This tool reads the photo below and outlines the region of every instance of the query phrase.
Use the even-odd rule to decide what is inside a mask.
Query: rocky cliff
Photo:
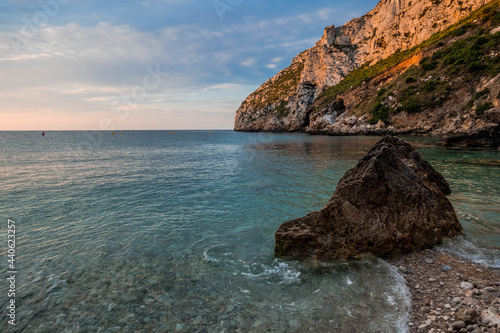
[[[445,29],[466,17],[490,0],[423,0],[419,1],[401,0],[381,0],[374,9],[362,17],[353,20],[340,27],[331,26],[326,28],[323,36],[312,48],[301,53],[294,58],[291,65],[266,82],[246,99],[237,111],[235,119],[235,130],[242,131],[308,131],[312,133],[326,132],[325,127],[333,124],[337,115],[343,113],[349,115],[355,113],[352,108],[336,98],[321,99],[322,103],[318,104],[318,97],[324,97],[326,91],[337,85],[353,71],[368,68],[372,65],[395,54],[401,54],[426,41],[434,34]],[[413,64],[419,62],[422,54],[414,56],[397,74],[401,74]],[[318,118],[323,118],[324,125],[318,126]]]

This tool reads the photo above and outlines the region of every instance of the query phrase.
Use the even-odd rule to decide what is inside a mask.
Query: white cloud
[[[50,118],[56,115],[80,126],[91,128],[103,117],[115,119],[120,126],[133,127],[134,123],[145,123],[145,119],[139,120],[141,114],[155,125],[154,113],[168,114],[172,123],[175,113],[191,114],[198,109],[205,114],[227,115],[223,127],[231,128],[234,112],[244,98],[269,77],[279,70],[299,52],[312,46],[321,36],[323,29],[311,30],[312,22],[325,19],[329,24],[336,10],[327,8],[311,13],[304,13],[265,20],[252,16],[234,23],[222,23],[208,27],[202,24],[190,23],[144,31],[130,24],[112,24],[108,22],[101,22],[91,26],[75,23],[42,26],[33,35],[19,31],[13,34],[0,33],[0,106],[0,127],[9,128],[2,116],[8,114],[12,116],[16,112],[26,118],[26,112],[31,112],[30,119],[36,119],[36,114],[47,124]],[[143,90],[145,77],[151,75],[147,69],[158,68],[168,74],[159,85]],[[125,101],[135,95],[132,115],[123,121],[113,110],[123,110]],[[181,0],[144,0],[141,4],[154,10],[154,6],[177,3]],[[88,16],[97,18],[104,14],[97,12]],[[313,37],[303,35],[308,28]],[[19,116],[14,123],[23,124]],[[117,100],[122,105],[116,106]]]

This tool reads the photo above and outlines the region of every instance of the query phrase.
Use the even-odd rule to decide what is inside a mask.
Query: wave
[[[447,252],[487,267],[500,268],[500,251],[494,249],[480,248],[470,242],[462,236],[457,237],[445,239],[442,245],[437,247],[436,249],[442,252]]]

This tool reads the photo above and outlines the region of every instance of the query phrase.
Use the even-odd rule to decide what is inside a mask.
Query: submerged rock
[[[377,256],[384,257],[431,247],[441,242],[444,237],[462,234],[462,229],[452,205],[445,196],[451,193],[448,183],[412,146],[396,137],[388,136],[377,143],[365,157],[342,177],[333,195],[324,208],[301,218],[286,222],[280,226],[275,235],[276,240],[275,253],[276,257],[295,258],[311,257],[323,260],[339,259],[345,261],[370,253]]]

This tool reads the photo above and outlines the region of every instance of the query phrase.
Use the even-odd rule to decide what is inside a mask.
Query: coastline
[[[389,263],[397,267],[405,279],[412,296],[408,333],[425,332],[433,333],[444,332],[487,332],[496,333],[500,332],[500,325],[495,324],[481,318],[482,312],[491,308],[500,309],[500,269],[486,267],[463,258],[434,249],[429,249],[418,252],[410,253],[397,258],[387,259]],[[459,327],[464,326],[457,321],[464,321],[468,313],[478,317],[467,322],[461,331]],[[456,325],[457,330],[451,329],[452,325]],[[465,311],[459,309],[470,309]]]

